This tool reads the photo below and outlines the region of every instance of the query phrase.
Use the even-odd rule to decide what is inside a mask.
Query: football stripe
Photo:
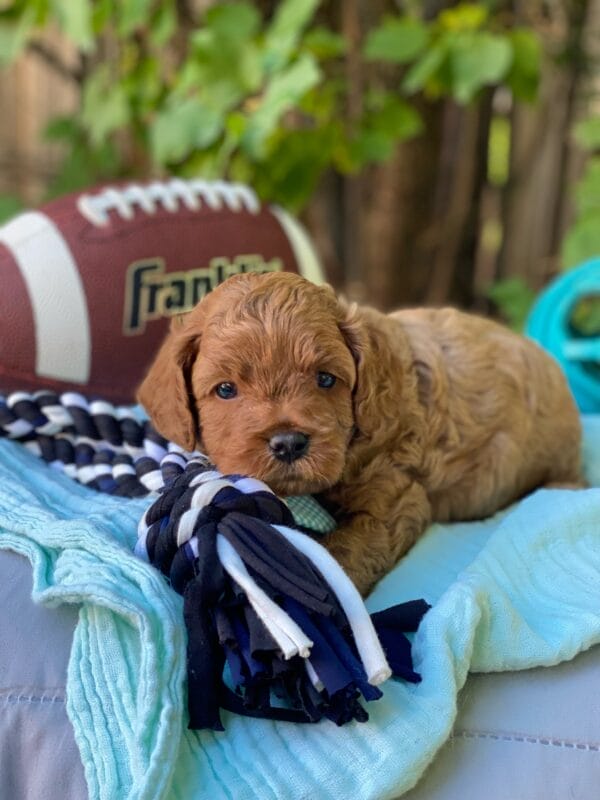
[[[88,309],[82,284],[74,259],[59,230],[47,216],[39,212],[27,212],[18,216],[0,229],[0,240],[10,251],[18,266],[28,291],[32,307],[35,326],[36,354],[36,373],[40,376],[68,381],[85,382],[89,379],[91,354],[91,339]]]
[[[290,243],[301,275],[315,284],[322,284],[325,279],[320,262],[307,233],[299,222],[281,208],[277,206],[271,206],[270,209],[281,225]]]

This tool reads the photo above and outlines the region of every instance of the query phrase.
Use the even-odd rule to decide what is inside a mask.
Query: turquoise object
[[[600,303],[600,256],[586,262],[556,279],[541,293],[528,318],[525,330],[526,334],[534,339],[553,355],[562,365],[579,408],[584,413],[600,412],[600,335],[584,335],[576,331],[571,322],[574,308],[583,298],[593,298]]]

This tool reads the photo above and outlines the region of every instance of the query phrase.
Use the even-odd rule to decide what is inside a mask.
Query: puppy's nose
[[[309,448],[309,444],[310,440],[309,436],[301,432],[295,432],[275,433],[269,441],[269,447],[274,456],[278,459],[285,462],[290,463],[300,458],[306,454]]]

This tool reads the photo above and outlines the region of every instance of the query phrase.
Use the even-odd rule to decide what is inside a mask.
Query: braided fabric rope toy
[[[202,453],[186,453],[159,435],[133,407],[116,407],[102,400],[89,401],[77,393],[56,394],[43,391],[32,394],[17,392],[0,400],[0,435],[19,442],[54,467],[92,489],[129,498],[161,493],[141,519],[136,553],[160,569],[184,599],[184,614],[188,635],[188,702],[191,728],[222,729],[219,708],[247,715],[293,721],[314,722],[326,716],[340,725],[351,720],[364,721],[369,717],[358,699],[375,700],[382,696],[378,686],[392,674],[414,682],[421,679],[413,670],[410,643],[403,632],[415,631],[428,606],[423,600],[406,603],[369,616],[359,593],[339,565],[317,541],[290,526],[304,522],[303,529],[325,534],[335,526],[333,519],[311,497],[280,499],[262,482],[239,476],[222,477]]]
[[[149,421],[140,418],[133,406],[116,407],[102,400],[89,401],[79,393],[67,392],[61,395],[48,391],[39,391],[33,394],[16,392],[6,397],[0,395],[0,435],[22,443],[29,451],[84,485],[102,492],[127,497],[140,497],[159,490],[165,483],[160,464],[166,454],[182,450],[159,435]],[[170,470],[167,461],[165,465],[167,478]]]
[[[289,509],[262,481],[240,476],[224,476],[200,462],[180,460],[180,475],[167,483],[160,498],[147,510],[140,523],[137,554],[148,559],[168,577],[173,588],[183,595],[187,630],[190,727],[222,730],[219,707],[243,714],[292,721],[316,722],[325,716],[339,725],[353,720],[366,721],[369,716],[359,702],[360,695],[370,702],[383,696],[377,687],[393,674],[416,683],[420,678],[413,670],[409,642],[401,630],[414,630],[428,607],[422,600],[369,615],[355,586],[327,550],[309,536],[290,527],[295,523]],[[222,677],[226,662],[232,689]],[[286,703],[273,706],[272,695]]]

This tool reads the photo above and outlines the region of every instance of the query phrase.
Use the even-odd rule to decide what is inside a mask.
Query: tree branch
[[[81,86],[84,76],[83,70],[79,67],[71,67],[64,62],[55,51],[42,41],[38,40],[32,40],[27,45],[27,50],[36,55],[57,74],[65,79],[75,83],[79,86]]]

